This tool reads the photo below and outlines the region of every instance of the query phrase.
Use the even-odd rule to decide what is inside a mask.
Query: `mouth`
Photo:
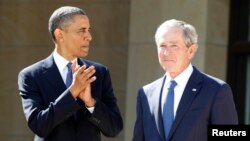
[[[166,60],[162,60],[167,63],[172,63],[176,61],[169,59],[164,59]]]
[[[162,59],[165,61],[174,61],[171,59]]]
[[[85,46],[80,46],[83,48],[89,48],[89,45],[83,45]]]

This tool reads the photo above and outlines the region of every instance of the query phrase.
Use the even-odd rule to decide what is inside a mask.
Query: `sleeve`
[[[212,109],[211,124],[238,124],[238,118],[236,109],[234,101],[232,92],[230,86],[227,84],[222,84],[218,91],[218,92],[215,97]]]
[[[63,92],[55,101],[49,103],[49,105],[45,105],[45,102],[43,97],[41,88],[39,87],[36,79],[38,75],[34,75],[33,72],[31,72],[23,71],[19,73],[18,78],[18,85],[22,102],[23,110],[30,129],[36,134],[41,137],[45,137],[49,135],[55,127],[72,115],[74,111],[75,111],[81,107],[74,99],[71,95],[68,89]],[[47,93],[45,94],[51,95],[55,94],[53,93]],[[45,91],[48,92],[48,90]]]
[[[103,134],[108,137],[114,137],[118,135],[123,128],[123,121],[121,117],[119,109],[117,104],[117,100],[113,92],[112,84],[110,76],[108,69],[107,68],[104,72],[103,70],[103,78],[98,78],[97,76],[97,79],[101,79],[101,86],[97,88],[100,89],[101,89],[101,97],[96,97],[96,103],[95,108],[92,115],[91,113],[89,116],[89,121],[98,127]]]

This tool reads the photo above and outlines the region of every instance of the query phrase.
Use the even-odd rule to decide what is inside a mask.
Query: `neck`
[[[72,56],[61,49],[61,47],[59,47],[56,43],[55,46],[55,50],[58,54],[64,58],[69,61],[72,61],[76,59],[76,57]]]

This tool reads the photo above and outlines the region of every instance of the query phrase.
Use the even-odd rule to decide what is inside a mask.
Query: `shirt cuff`
[[[94,110],[95,107],[88,107],[90,108],[86,107],[91,114],[95,111]]]

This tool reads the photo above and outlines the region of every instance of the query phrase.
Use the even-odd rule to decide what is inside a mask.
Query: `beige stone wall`
[[[17,85],[17,74],[23,68],[49,55],[52,51],[54,47],[48,32],[47,25],[48,19],[53,10],[63,5],[71,5],[81,7],[86,11],[90,18],[92,29],[93,40],[88,58],[106,65],[110,68],[114,88],[125,124],[122,132],[116,139],[104,138],[104,141],[131,141],[135,117],[135,112],[136,96],[138,88],[146,84],[163,75],[164,73],[159,65],[154,40],[154,33],[158,25],[166,19],[174,18],[186,21],[194,25],[197,29],[199,36],[199,49],[193,61],[198,68],[212,75],[225,79],[226,73],[228,25],[229,4],[229,0],[194,0],[190,1],[174,0],[89,0],[0,0],[0,6],[0,74],[1,91],[0,95],[0,141],[29,141],[33,140],[33,135],[28,128],[22,111],[20,98],[18,94]]]
[[[229,7],[230,1],[228,0],[209,0],[208,2],[208,6],[207,31],[206,48],[206,52],[205,71],[208,73],[220,78],[224,80],[226,80],[227,58],[227,52],[229,32]]]

